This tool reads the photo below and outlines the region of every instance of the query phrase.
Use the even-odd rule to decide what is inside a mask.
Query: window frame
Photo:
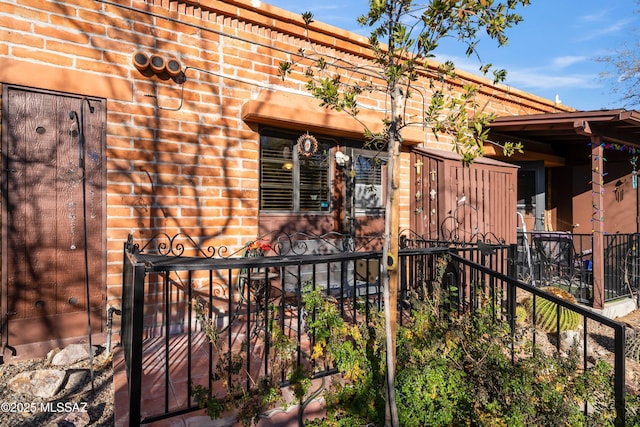
[[[388,164],[388,156],[386,152],[377,150],[350,146],[349,151],[350,158],[353,163],[353,167],[356,174],[354,177],[353,189],[354,193],[353,197],[354,209],[356,215],[362,215],[366,214],[373,215],[383,215],[385,208],[387,173],[386,165]],[[376,173],[375,177],[379,178],[379,183],[369,184],[368,183],[358,184],[357,165],[359,156],[370,159],[380,159],[380,171]],[[358,189],[358,185],[374,185],[380,188],[379,192],[380,202],[378,206],[368,206],[364,204],[359,204],[357,195]]]
[[[322,136],[315,136],[318,142],[318,152],[325,149],[324,158],[320,160],[327,163],[325,169],[319,169],[318,173],[327,177],[318,185],[320,198],[318,202],[319,208],[306,208],[302,198],[306,190],[314,191],[314,184],[305,184],[301,179],[303,165],[307,161],[298,150],[298,140],[303,133],[283,130],[261,129],[259,133],[259,212],[265,214],[276,213],[299,214],[314,214],[318,215],[329,214],[333,211],[333,178],[334,168],[332,157],[338,142],[333,138]],[[290,203],[290,209],[265,207],[266,202],[265,193],[270,188],[273,192],[272,199],[278,198],[277,190],[283,188],[283,182],[266,182],[265,173],[266,161],[277,164],[281,161],[275,157],[266,158],[264,152],[267,138],[287,140],[291,143],[289,150],[291,169],[291,183],[287,182],[289,189],[285,195]],[[288,163],[283,156],[282,169]],[[314,200],[306,203],[313,204]],[[322,205],[326,202],[326,208]],[[309,171],[313,173],[313,168]]]

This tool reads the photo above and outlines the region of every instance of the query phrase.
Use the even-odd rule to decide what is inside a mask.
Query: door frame
[[[526,231],[544,231],[546,228],[546,198],[545,175],[545,167],[543,161],[528,161],[524,162],[513,162],[520,167],[519,171],[530,171],[534,172],[534,190],[535,194],[534,199],[534,211],[533,215],[534,221],[534,228]],[[521,212],[526,208],[522,204],[518,202],[521,199],[519,193],[516,197],[517,205],[517,211]]]

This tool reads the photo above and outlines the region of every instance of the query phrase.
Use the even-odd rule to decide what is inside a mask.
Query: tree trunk
[[[389,144],[388,148],[389,160],[387,174],[387,188],[385,212],[385,238],[383,248],[383,278],[385,305],[385,325],[387,350],[386,354],[387,360],[387,388],[386,393],[387,401],[385,417],[385,426],[399,427],[395,394],[396,343],[397,313],[398,274],[399,223],[400,207],[399,203],[400,159],[400,143],[397,131],[401,110],[397,108],[405,103],[402,92],[395,89],[391,91],[392,95],[391,109],[392,121],[389,132]]]

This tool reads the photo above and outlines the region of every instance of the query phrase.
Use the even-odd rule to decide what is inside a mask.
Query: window
[[[387,162],[385,156],[375,151],[354,149],[352,151],[353,166],[355,173],[354,203],[357,210],[363,210],[382,209],[384,206],[383,185]]]
[[[297,142],[298,136],[266,135],[261,135],[260,209],[264,211],[320,212],[329,211],[330,207],[330,145],[328,141],[318,138],[318,147],[316,152],[308,156],[300,153]]]

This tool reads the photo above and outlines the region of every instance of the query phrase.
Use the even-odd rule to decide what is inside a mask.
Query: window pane
[[[293,141],[288,139],[261,136],[261,175],[260,198],[260,209],[265,210],[294,210],[294,191],[293,178],[294,174],[293,149]]]
[[[518,206],[531,209],[535,205],[536,193],[536,175],[534,170],[520,170],[518,173]]]
[[[261,142],[260,209],[266,211],[330,211],[330,175],[331,145],[325,141],[318,141],[318,147],[316,152],[308,156],[301,154],[298,148],[296,137],[278,136],[268,136],[262,135]]]
[[[383,172],[387,160],[374,153],[367,153],[366,151],[354,150],[355,162],[354,166],[356,175],[355,180],[355,207],[359,209],[374,209],[383,207]]]
[[[328,211],[330,206],[329,201],[329,193],[328,178],[330,154],[330,147],[325,144],[319,143],[317,152],[308,157],[300,156],[299,160],[300,176],[300,211]]]

